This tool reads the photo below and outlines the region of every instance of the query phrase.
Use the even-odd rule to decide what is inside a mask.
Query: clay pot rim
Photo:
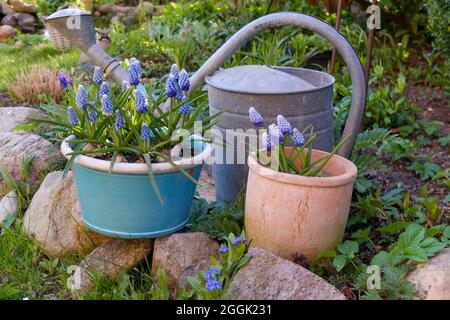
[[[264,177],[268,179],[287,184],[307,186],[328,188],[326,187],[335,187],[349,184],[355,181],[357,174],[357,167],[353,162],[339,155],[334,155],[329,163],[338,163],[338,166],[343,169],[344,173],[338,175],[334,175],[326,177],[317,177],[299,176],[299,175],[277,172],[258,163],[255,157],[255,153],[253,151],[248,157],[248,165],[250,170],[256,174]],[[324,151],[313,149],[313,154],[319,154],[323,157],[330,153]]]

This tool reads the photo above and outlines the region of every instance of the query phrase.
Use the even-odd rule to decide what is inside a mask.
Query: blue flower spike
[[[179,81],[180,73],[178,66],[176,64],[172,64],[170,71],[170,75],[174,77],[173,78],[178,82]]]
[[[102,98],[102,105],[101,110],[102,108],[102,113],[108,116],[110,116],[112,115],[114,111],[113,104],[109,96],[107,95],[103,95]]]
[[[88,101],[87,92],[87,91],[82,84],[79,84],[78,89],[76,95],[76,99],[75,97],[77,107],[82,110],[86,110]]]
[[[140,82],[142,75],[142,71],[139,60],[132,58],[129,63],[128,74],[128,82],[132,85],[137,86]]]
[[[208,291],[213,291],[217,289],[221,291],[222,287],[220,281],[215,277],[221,274],[220,270],[214,267],[210,267],[206,272],[205,275],[205,279],[206,281],[205,286]]]
[[[141,139],[145,141],[148,140],[150,140],[152,136],[151,130],[150,129],[146,123],[142,123],[141,128]]]
[[[229,247],[223,244],[221,246],[220,244],[219,251],[219,252],[223,254],[224,253],[228,252],[229,249],[227,248]]]
[[[180,95],[180,92],[182,96],[182,91],[180,87],[179,86],[177,81],[173,75],[170,75],[166,83],[166,95],[171,98],[175,97],[175,98],[179,99]]]
[[[277,124],[278,128],[283,135],[290,135],[293,133],[293,129],[291,124],[287,121],[285,117],[281,115],[278,115],[277,118]]]
[[[186,92],[189,90],[190,86],[190,79],[188,74],[186,70],[184,68],[180,73],[178,83],[179,81],[179,86],[181,89],[181,90]]]
[[[134,92],[135,94],[135,106],[138,112],[140,113],[144,113],[148,112],[148,107],[149,105],[148,100],[144,93],[138,89],[137,88]]]
[[[185,98],[183,105],[179,108],[179,112],[181,115],[185,115],[189,114],[189,113],[191,109],[191,107],[188,101]]]
[[[96,83],[99,87],[103,82],[103,72],[100,67],[96,66],[94,69],[93,78],[94,83]]]
[[[119,109],[118,108],[115,112],[116,116],[115,125],[117,130],[121,129],[125,127],[125,124],[124,119],[122,114],[121,114]]]
[[[78,125],[79,121],[79,120],[78,116],[76,112],[73,108],[69,106],[68,109],[68,120],[71,125]]]
[[[257,127],[262,127],[264,123],[264,120],[260,113],[253,107],[249,108],[249,117],[251,122]]]
[[[96,122],[97,118],[97,113],[95,109],[94,108],[90,108],[89,112],[88,113],[88,120],[92,123]]]
[[[66,89],[69,85],[69,81],[67,79],[66,74],[62,71],[60,71],[58,75],[59,82],[62,89]]]
[[[108,83],[105,81],[101,83],[99,93],[100,91],[100,96],[107,95],[109,96],[110,95],[110,91]]]
[[[304,137],[299,131],[297,128],[294,128],[293,131],[293,139],[294,143],[297,147],[301,147],[304,146],[305,142],[305,138]]]

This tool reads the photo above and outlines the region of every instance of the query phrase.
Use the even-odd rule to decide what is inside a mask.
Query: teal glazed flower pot
[[[196,185],[181,172],[174,168],[168,163],[158,163],[152,164],[153,173],[158,187],[163,199],[162,204],[150,182],[146,164],[136,163],[116,163],[113,170],[109,173],[110,162],[81,155],[77,155],[74,162],[73,170],[83,221],[86,226],[94,231],[104,235],[116,238],[136,239],[161,237],[175,232],[183,228],[189,220],[189,216]],[[199,179],[203,161],[210,156],[211,150],[209,144],[203,144],[203,150],[191,158],[174,161],[195,179]],[[69,154],[72,150],[69,145],[67,138],[60,147],[66,157],[70,158]]]

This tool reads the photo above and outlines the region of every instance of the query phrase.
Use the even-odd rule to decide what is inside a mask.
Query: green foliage
[[[417,108],[410,104],[404,95],[404,92],[406,88],[406,79],[404,75],[400,74],[397,79],[380,86],[375,90],[370,89],[368,94],[365,115],[365,124],[369,127],[395,128],[401,126],[411,124],[414,122],[417,111]],[[379,65],[375,67],[375,77],[371,81],[381,81],[383,76],[383,67]]]
[[[188,230],[207,233],[212,238],[222,240],[226,239],[230,233],[239,234],[242,232],[243,228],[244,217],[243,206],[238,203],[229,205],[223,202],[218,202],[216,201],[209,203],[204,199],[194,199],[192,206],[190,219],[186,227]]]
[[[410,169],[414,171],[416,174],[420,176],[421,180],[427,180],[433,178],[441,169],[441,168],[438,164],[431,162],[426,162],[414,161],[410,167]]]
[[[221,246],[221,251],[218,259],[210,257],[212,270],[210,267],[207,271],[200,271],[197,275],[197,277],[189,277],[188,280],[192,290],[186,294],[200,300],[217,300],[226,299],[229,286],[239,269],[247,264],[251,257],[246,254],[248,247],[244,231],[237,237],[231,233],[226,238],[226,243]],[[216,280],[220,284],[220,288],[215,287],[214,289],[209,286],[209,282]],[[210,272],[215,269],[214,273]]]
[[[13,224],[14,220],[19,212],[21,212],[28,207],[33,193],[33,189],[30,182],[30,173],[31,167],[32,157],[27,157],[22,160],[21,179],[15,179],[4,167],[0,167],[0,177],[1,177],[3,186],[7,189],[11,189],[15,191],[17,197],[18,203],[18,207],[17,211],[7,216],[3,222],[0,222],[0,229],[1,231],[0,236],[5,233],[8,228]]]
[[[397,242],[390,246],[389,251],[382,251],[373,257],[371,264],[381,266],[391,265],[395,266],[408,260],[416,262],[424,262],[428,260],[428,258],[433,256],[446,247],[446,245],[435,238],[427,236],[425,227],[415,223],[409,225],[403,233],[399,237]]]
[[[450,40],[448,34],[449,30],[450,8],[450,0],[426,0],[425,3],[428,13],[428,29],[434,39],[433,43],[433,47],[436,51],[441,52],[445,55],[449,56],[450,52]]]
[[[125,59],[129,57],[139,57],[139,58],[143,65],[143,73],[147,78],[159,76],[170,67],[167,55],[167,49],[151,39],[149,34],[150,24],[143,24],[137,28],[132,30],[125,30],[125,27],[119,23],[112,26],[112,31],[109,35],[111,39],[111,45],[107,47],[107,51],[111,56]]]
[[[21,34],[10,41],[19,41],[20,45],[13,45],[15,42],[7,43],[11,46],[0,47],[0,76],[0,91],[5,91],[8,83],[13,82],[19,74],[30,70],[31,67],[38,66],[46,67],[52,70],[63,69],[67,70],[77,65],[77,62],[80,54],[75,50],[68,51],[63,53],[57,51],[49,41],[45,39],[43,35],[37,35]]]

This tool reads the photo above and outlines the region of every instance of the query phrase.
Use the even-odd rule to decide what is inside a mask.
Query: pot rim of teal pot
[[[212,149],[209,143],[203,142],[203,148],[202,152],[190,158],[184,158],[173,161],[177,166],[185,170],[189,169],[202,164],[211,156]],[[82,155],[77,155],[74,160],[74,163],[92,169],[106,172],[110,172],[111,161],[98,159]],[[130,174],[148,174],[148,168],[146,163],[128,163],[116,162],[111,172],[113,173]],[[179,171],[171,163],[167,162],[161,163],[152,163],[152,169],[153,173],[165,173]],[[63,156],[70,160],[71,157],[70,153],[73,151],[68,142],[74,138],[76,138],[73,135],[66,138],[62,143],[60,148]]]
[[[255,152],[251,152],[248,157],[248,165],[250,170],[257,175],[262,176],[268,179],[287,184],[307,186],[312,187],[320,187],[324,188],[331,187],[336,187],[346,185],[355,181],[357,174],[357,167],[353,162],[339,155],[334,155],[329,162],[334,162],[339,168],[342,173],[330,176],[320,177],[300,176],[300,175],[278,172],[262,165],[256,160]],[[329,153],[324,151],[313,149],[313,153],[323,156],[329,155]],[[263,151],[266,149],[262,149],[259,151]]]

